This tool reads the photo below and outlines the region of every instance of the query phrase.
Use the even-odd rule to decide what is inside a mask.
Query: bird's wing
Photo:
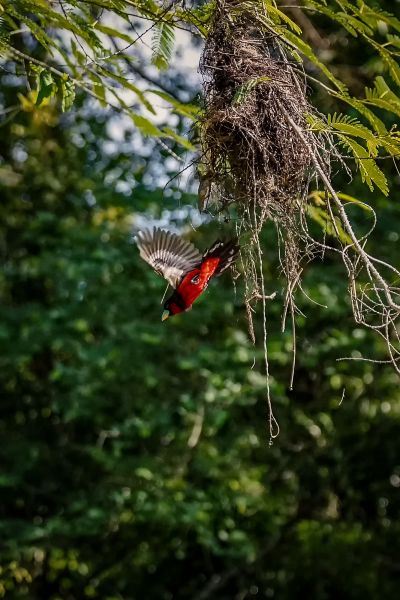
[[[158,273],[164,277],[173,288],[176,288],[184,275],[201,264],[202,256],[192,243],[171,232],[164,231],[158,228],[152,230],[145,230],[138,233],[137,242],[141,257]]]
[[[215,271],[214,276],[218,276],[230,267],[231,267],[237,258],[240,250],[240,248],[237,238],[225,241],[218,240],[204,253],[203,260],[206,262],[208,258],[219,258],[220,261]]]

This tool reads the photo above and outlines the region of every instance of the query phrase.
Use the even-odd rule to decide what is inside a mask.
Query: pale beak
[[[168,310],[164,310],[162,314],[161,320],[164,321],[169,318],[170,314]]]

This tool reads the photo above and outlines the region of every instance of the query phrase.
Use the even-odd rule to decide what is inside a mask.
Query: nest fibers
[[[211,200],[219,213],[234,207],[238,216],[238,231],[251,230],[253,234],[247,253],[246,267],[247,281],[247,301],[259,298],[265,293],[260,288],[260,264],[257,269],[255,248],[262,225],[268,219],[273,220],[278,226],[285,248],[282,265],[290,290],[294,288],[299,276],[299,241],[302,236],[302,216],[310,180],[313,175],[310,149],[316,146],[316,138],[307,126],[306,115],[314,112],[307,101],[304,81],[297,73],[300,65],[289,59],[277,36],[263,28],[256,14],[242,10],[232,18],[231,8],[236,3],[220,2],[204,49],[200,66],[204,81],[205,97],[205,115],[201,126],[202,158],[199,168],[200,178],[200,198],[203,205]],[[304,132],[302,137],[297,136],[294,126]],[[249,271],[252,275],[249,283]]]
[[[262,36],[255,30],[244,16],[233,31],[226,23],[216,21],[202,56],[201,69],[205,82],[206,112],[202,129],[202,139],[207,175],[219,189],[221,206],[234,202],[245,206],[254,199],[257,205],[271,218],[279,217],[296,208],[296,197],[302,196],[307,187],[310,167],[310,152],[296,135],[285,116],[286,111],[302,129],[306,130],[305,114],[312,112],[304,94],[304,88],[272,35]]]

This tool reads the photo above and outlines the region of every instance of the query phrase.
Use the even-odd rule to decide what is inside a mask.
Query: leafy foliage
[[[73,103],[76,89],[80,89],[103,104],[108,104],[113,110],[127,114],[143,134],[178,142],[187,148],[193,149],[190,143],[175,131],[171,133],[171,129],[162,131],[145,116],[141,114],[142,110],[156,114],[143,85],[132,83],[131,61],[135,64],[135,58],[128,56],[128,50],[139,46],[146,31],[153,31],[153,62],[160,70],[167,69],[173,48],[174,40],[173,18],[182,14],[181,10],[161,9],[156,2],[129,2],[128,7],[134,12],[128,12],[126,3],[107,0],[94,4],[75,0],[54,5],[44,1],[18,0],[17,2],[5,0],[2,18],[3,30],[7,27],[15,32],[20,24],[47,55],[44,61],[27,52],[21,52],[15,35],[3,37],[2,55],[15,62],[16,68],[23,71],[28,67],[35,73],[40,69],[42,84],[38,86],[39,105],[45,97],[59,96],[62,110],[69,110]],[[191,110],[186,110],[186,104],[173,97],[172,110],[178,110],[189,118]],[[139,104],[136,110],[123,99],[127,92],[133,92]],[[149,19],[153,22],[141,33],[137,33],[137,27],[141,28]],[[164,99],[169,102],[170,94],[166,93]],[[133,70],[134,80],[139,78]],[[120,28],[113,26],[116,20]]]
[[[50,97],[54,95],[54,90],[55,86],[53,77],[51,73],[47,71],[42,68],[37,70],[37,92],[36,105],[40,105],[44,99]]]
[[[117,110],[127,113],[143,134],[174,140],[192,150],[191,144],[169,128],[163,132],[156,126],[150,126],[148,118],[134,111],[115,90],[115,86],[134,92],[142,108],[155,114],[147,92],[132,82],[130,69],[122,68],[126,63],[128,52],[140,44],[145,31],[138,33],[132,19],[149,23],[147,29],[152,32],[152,63],[162,70],[168,68],[174,43],[175,25],[181,24],[206,37],[214,4],[208,3],[198,8],[184,9],[178,2],[162,6],[151,0],[120,1],[104,0],[95,4],[74,0],[61,3],[59,7],[45,1],[19,0],[15,1],[4,0],[1,31],[16,29],[22,24],[52,60],[38,65],[34,56],[22,55],[12,41],[17,37],[3,37],[3,54],[15,60],[18,65],[41,66],[43,70],[42,80],[54,81],[51,87],[44,85],[39,96],[39,105],[46,92],[58,88],[63,111],[71,107],[74,95],[71,90],[77,87],[90,94],[102,103],[107,102]],[[377,107],[398,115],[397,104],[393,99],[372,96],[369,89],[365,99],[351,97],[346,84],[338,78],[305,40],[299,25],[295,22],[271,0],[248,0],[237,5],[237,11],[257,10],[260,5],[266,8],[267,17],[260,17],[269,31],[273,29],[297,59],[301,61],[300,54],[321,71],[320,83],[327,89],[324,79],[333,85],[332,94],[357,110],[362,118],[366,118],[379,135],[383,134],[382,121],[369,107]],[[375,8],[364,2],[309,0],[306,5],[346,30],[353,37],[359,37],[381,57],[383,68],[387,70],[395,83],[399,84],[400,80],[397,51],[399,20],[386,11]],[[373,183],[386,191],[383,177],[372,157],[368,156],[366,169],[359,163],[366,160],[364,148],[342,130],[343,144],[354,156],[362,175],[369,186]],[[163,97],[178,112],[192,118],[184,103],[167,96]],[[394,156],[398,149],[398,140],[391,139],[384,150]],[[382,22],[386,28],[386,44],[378,40]],[[59,66],[59,55],[66,64],[66,68]],[[48,35],[50,27],[56,35]],[[110,95],[118,102],[113,104]],[[124,43],[122,48],[118,46],[118,42]]]
[[[394,128],[389,132],[385,129],[383,134],[377,134],[373,132],[356,118],[346,115],[334,113],[333,115],[328,115],[326,125],[321,119],[309,116],[308,120],[312,128],[318,131],[323,131],[328,132],[339,140],[340,144],[349,150],[353,155],[360,170],[362,180],[366,182],[372,192],[375,184],[387,196],[389,192],[388,182],[385,175],[378,166],[376,160],[379,148],[384,149],[389,155],[398,156],[400,153],[400,141],[399,132]],[[386,90],[386,83],[382,77],[377,85],[382,89],[382,85]],[[367,97],[374,99],[375,92],[367,90]],[[368,146],[366,148],[353,138],[360,138]]]

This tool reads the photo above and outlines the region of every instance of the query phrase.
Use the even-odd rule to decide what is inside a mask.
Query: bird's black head
[[[164,310],[162,316],[162,322],[170,317],[182,312],[186,309],[185,308],[176,296],[176,291],[169,299],[167,299],[164,305]]]

